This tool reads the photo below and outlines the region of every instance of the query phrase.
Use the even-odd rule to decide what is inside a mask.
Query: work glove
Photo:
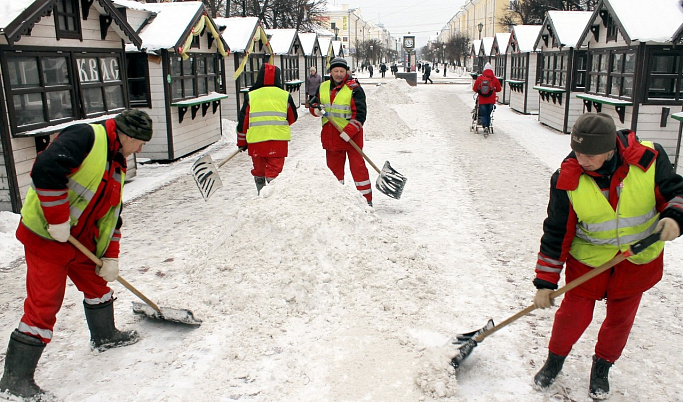
[[[246,146],[238,146],[239,151],[242,152],[247,151],[248,147],[249,146],[244,145]]]
[[[543,309],[548,308],[554,305],[554,299],[551,298],[550,295],[553,291],[552,289],[542,288],[544,289],[538,289],[534,298],[534,303],[535,307]]]
[[[660,241],[670,241],[675,239],[680,236],[680,229],[677,222],[674,219],[667,217],[660,219],[655,229],[655,232],[660,232]]]
[[[70,236],[70,221],[65,222],[60,224],[48,224],[47,230],[51,237],[55,240],[62,243],[67,242]]]
[[[105,281],[109,282],[113,282],[118,278],[119,274],[118,262],[118,258],[102,258],[102,267],[97,267],[96,272],[98,276],[102,277]]]

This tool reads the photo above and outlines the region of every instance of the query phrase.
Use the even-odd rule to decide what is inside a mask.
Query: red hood
[[[495,75],[492,69],[488,69],[483,71],[482,75],[486,76],[490,78],[494,78],[495,76]]]

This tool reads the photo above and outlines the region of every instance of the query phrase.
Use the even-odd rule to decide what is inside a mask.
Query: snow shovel
[[[116,280],[145,302],[147,305],[140,303],[133,302],[133,312],[139,314],[164,321],[175,322],[190,325],[197,326],[201,325],[202,320],[195,318],[191,311],[182,309],[175,309],[163,307],[159,307],[143,294],[120,276]],[[71,235],[68,241],[94,262],[97,266],[102,267],[102,261],[98,258],[80,242]]]
[[[384,165],[381,171],[369,158],[353,140],[349,139],[349,142],[375,170],[379,175],[376,182],[376,188],[381,192],[390,197],[397,199],[401,197],[407,178],[391,167],[389,161],[385,161]],[[319,109],[332,125],[342,134],[343,130],[333,119],[329,117],[327,111],[319,105]]]
[[[240,152],[239,148],[229,156],[219,163],[216,168],[210,155],[206,155],[198,159],[192,166],[193,177],[204,200],[207,201],[212,194],[223,186],[223,185],[217,170],[230,160]]]
[[[458,350],[458,354],[452,358],[451,365],[456,369],[459,367],[463,360],[469,356],[475,347],[487,337],[502,328],[535,310],[537,306],[532,305],[505,320],[496,327],[491,318],[483,328],[468,333],[458,334],[451,342],[456,345],[461,345]],[[616,255],[615,257],[598,267],[590,271],[560,288],[554,291],[550,294],[551,300],[571,290],[589,280],[599,275],[630,257],[641,252],[656,242],[660,240],[660,233],[657,232],[636,243],[632,244],[629,249]]]

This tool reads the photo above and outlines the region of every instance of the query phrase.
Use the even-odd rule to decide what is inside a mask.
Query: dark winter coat
[[[322,77],[317,73],[313,75],[309,74],[306,78],[305,83],[305,88],[306,94],[310,97],[315,95],[319,86],[322,82]]]

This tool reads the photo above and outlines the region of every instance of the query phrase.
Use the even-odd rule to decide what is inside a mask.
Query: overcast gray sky
[[[408,34],[416,36],[416,47],[420,48],[426,45],[428,38],[441,30],[467,0],[366,0],[362,1],[356,0],[328,0],[328,4],[339,6],[346,4],[351,8],[360,7],[363,18],[367,21],[375,23],[382,23],[396,39]]]

